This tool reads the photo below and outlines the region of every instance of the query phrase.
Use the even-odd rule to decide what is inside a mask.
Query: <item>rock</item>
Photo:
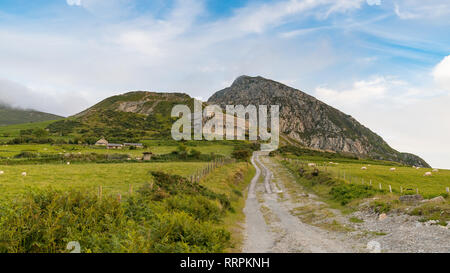
[[[436,203],[444,203],[446,202],[445,198],[441,196],[437,196],[437,197],[431,199],[427,202]]]
[[[418,194],[414,195],[404,195],[399,197],[399,200],[404,203],[418,203],[423,200],[423,199],[422,195]]]
[[[381,245],[378,241],[372,240],[367,243],[367,248],[370,252],[371,253],[381,253]]]
[[[388,216],[384,213],[383,213],[379,215],[379,218],[378,216],[379,221],[382,221],[386,219],[387,217]]]

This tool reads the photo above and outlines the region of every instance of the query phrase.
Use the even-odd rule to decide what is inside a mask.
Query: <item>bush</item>
[[[153,174],[155,183],[142,186],[134,195],[120,203],[115,196],[105,196],[101,199],[92,193],[52,191],[54,190],[32,192],[23,199],[14,201],[7,205],[0,206],[0,252],[43,253],[66,252],[67,242],[76,241],[80,243],[82,252],[221,252],[230,244],[230,233],[218,225],[227,210],[232,210],[227,196],[217,194],[202,186],[190,183],[184,178],[157,172]]]
[[[329,194],[331,195],[333,199],[341,203],[341,205],[345,205],[354,200],[362,198],[366,198],[370,197],[374,195],[380,191],[368,186],[362,185],[346,184],[342,184],[337,186],[332,187]]]
[[[14,156],[14,158],[37,158],[38,156],[38,154],[34,152],[24,151],[22,151],[22,152]]]
[[[236,150],[232,152],[231,156],[236,159],[239,160],[246,161],[250,160],[251,152],[250,150]]]
[[[390,211],[391,209],[391,204],[384,202],[379,201],[375,201],[369,206],[375,211],[373,212],[380,213],[386,213]]]
[[[213,201],[203,196],[176,195],[170,197],[165,200],[166,207],[170,210],[174,210],[183,211],[187,213],[193,217],[198,220],[205,221],[210,221],[219,222],[224,212],[221,207],[220,203]]]

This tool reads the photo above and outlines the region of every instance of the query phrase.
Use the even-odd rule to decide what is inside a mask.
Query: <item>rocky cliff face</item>
[[[231,86],[215,93],[209,98],[208,103],[222,106],[229,105],[280,105],[280,132],[307,147],[324,150],[351,153],[359,156],[370,157],[375,159],[395,161],[410,165],[429,167],[427,163],[419,157],[414,155],[401,153],[391,148],[381,137],[362,125],[355,119],[303,92],[280,83],[260,77],[241,76],[235,80]]]
[[[139,114],[146,115],[154,114],[156,113],[164,115],[170,115],[171,106],[178,104],[192,104],[191,99],[188,94],[180,93],[166,93],[142,91],[134,91],[119,95],[110,97],[102,101],[80,113],[73,116],[79,118],[89,116],[98,112],[109,110]]]

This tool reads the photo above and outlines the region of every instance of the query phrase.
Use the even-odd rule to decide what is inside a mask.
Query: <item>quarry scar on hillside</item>
[[[226,140],[245,140],[245,134],[248,129],[249,140],[261,140],[266,141],[270,140],[270,143],[265,143],[261,145],[261,150],[274,150],[278,148],[279,140],[279,105],[271,105],[270,110],[270,129],[268,129],[267,105],[259,105],[258,108],[254,105],[248,105],[244,107],[243,105],[226,105],[226,115],[219,105],[208,105],[202,112],[202,103],[194,98],[194,110],[193,114],[187,105],[177,105],[172,108],[171,117],[180,117],[173,125],[171,131],[173,140],[191,140],[192,130],[192,124],[193,122],[194,140],[202,140],[203,136],[207,140],[224,140],[224,127],[226,132]],[[224,126],[224,116],[226,125]]]

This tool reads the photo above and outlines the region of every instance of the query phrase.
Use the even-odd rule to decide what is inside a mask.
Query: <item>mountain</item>
[[[51,114],[37,111],[33,110],[27,110],[15,108],[6,105],[0,104],[0,126],[27,123],[35,122],[39,122],[51,120],[55,120],[63,118],[63,117],[56,115]]]
[[[170,137],[170,132],[174,119],[170,116],[173,106],[178,104],[193,105],[193,101],[189,95],[181,93],[162,93],[143,91],[134,91],[110,97],[79,113],[64,120],[50,124],[47,128],[52,133],[62,135],[75,135],[79,137],[79,141],[91,142],[101,137],[105,137],[113,141],[124,141],[133,142],[146,137],[161,137],[165,138]]]
[[[362,157],[369,157],[374,159],[394,161],[409,165],[429,167],[427,163],[418,156],[406,153],[400,153],[392,148],[379,136],[350,116],[301,91],[272,80],[259,77],[240,76],[236,79],[231,86],[217,92],[209,98],[208,103],[220,105],[223,109],[226,105],[280,105],[280,131],[283,135],[305,147],[316,149],[355,154]]]
[[[143,91],[134,91],[123,94],[114,96],[107,98],[84,111],[73,116],[74,117],[84,119],[97,115],[103,112],[112,110],[115,111],[139,114],[144,115],[153,115],[158,114],[171,116],[170,114],[172,107],[177,104],[192,104],[190,96],[183,93],[166,93]]]

